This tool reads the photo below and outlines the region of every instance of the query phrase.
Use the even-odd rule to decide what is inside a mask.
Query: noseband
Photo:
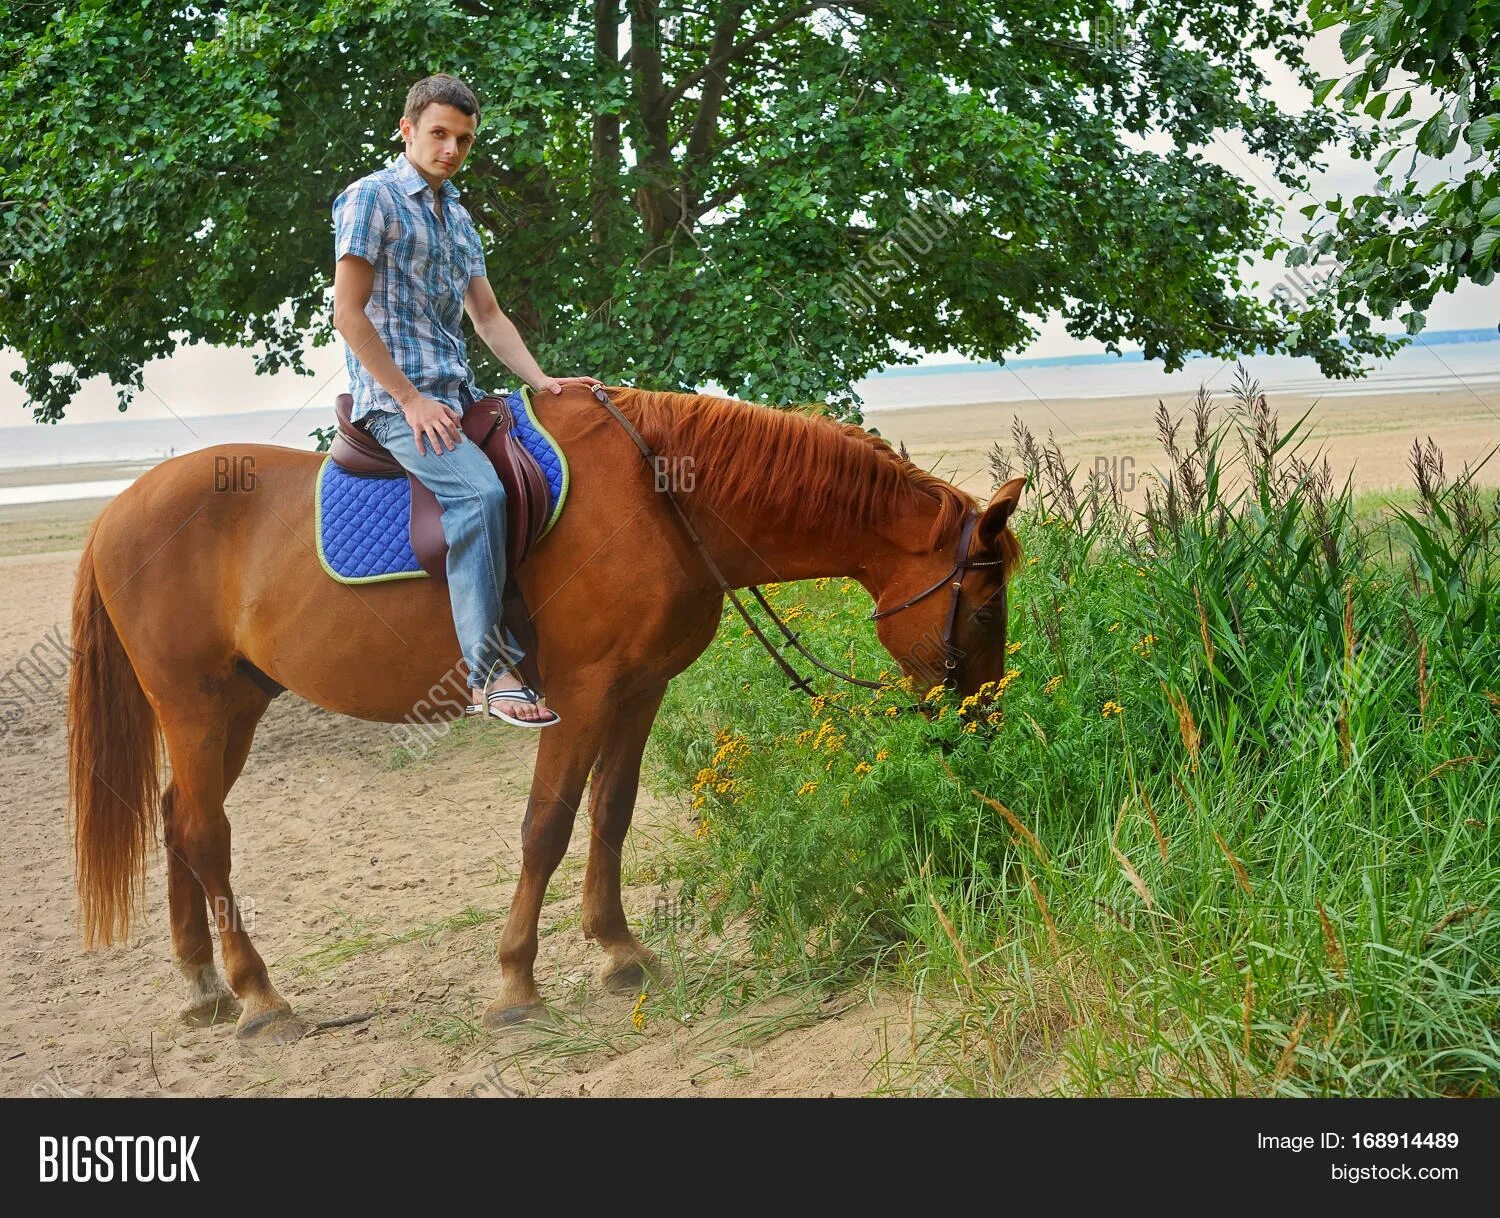
[[[965,571],[1004,564],[1002,558],[974,561],[967,556],[979,511],[970,508],[962,526],[952,567],[935,583],[900,604],[869,614],[870,621],[893,614],[913,605],[952,580],[951,595],[943,633],[944,686],[957,687],[956,673],[959,651],[955,643],[956,622]],[[751,631],[791,681],[791,687],[815,697],[808,678],[800,676],[775,643],[764,634],[729,583],[669,487],[661,488],[691,542],[695,545],[724,594],[731,600]],[[750,591],[777,626],[788,644],[820,669],[848,683],[877,690],[888,688],[885,682],[870,681],[830,668],[805,648],[801,642],[776,613],[757,586],[751,584]],[[657,455],[625,415],[615,406],[601,386],[593,385],[590,390],[632,439],[655,478]],[[999,589],[1001,624],[1000,640],[1002,656],[1006,647],[1006,581],[1003,570]],[[921,705],[903,709],[921,710]]]

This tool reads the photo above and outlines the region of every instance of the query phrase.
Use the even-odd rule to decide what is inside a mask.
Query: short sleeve
[[[346,254],[354,254],[374,265],[382,248],[389,215],[389,206],[383,191],[375,181],[363,180],[350,185],[334,200],[333,211],[336,262]]]

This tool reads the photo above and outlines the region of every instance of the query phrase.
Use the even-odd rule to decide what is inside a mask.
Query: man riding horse
[[[335,234],[334,325],[344,339],[353,400],[351,417],[439,499],[448,551],[446,565],[454,625],[468,673],[472,714],[488,713],[518,727],[542,728],[561,720],[514,671],[525,653],[501,619],[506,573],[506,495],[492,464],[461,429],[462,412],[482,397],[470,374],[461,324],[464,311],[496,356],[535,390],[559,393],[566,384],[600,385],[592,376],[553,378],[543,374],[511,320],[501,311],[488,278],[479,234],[452,181],[474,143],[480,112],[473,91],[453,76],[438,74],[419,81],[409,90],[399,127],[407,148],[387,165],[349,185],[332,204]]]

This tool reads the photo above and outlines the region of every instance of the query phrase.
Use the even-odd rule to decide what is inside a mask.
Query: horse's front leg
[[[588,771],[597,756],[607,719],[602,698],[575,696],[549,700],[563,720],[554,727],[542,728],[533,780],[522,828],[522,871],[497,945],[502,978],[499,995],[482,1016],[485,1027],[499,1028],[529,1019],[545,1011],[532,972],[538,948],[538,921],[548,882],[566,851]]]
[[[584,886],[582,925],[584,937],[598,941],[608,955],[600,976],[605,988],[617,991],[640,990],[649,976],[661,976],[660,963],[629,928],[621,901],[621,869],[623,846],[635,807],[643,750],[666,689],[666,683],[623,701],[615,712],[590,784],[591,837]]]

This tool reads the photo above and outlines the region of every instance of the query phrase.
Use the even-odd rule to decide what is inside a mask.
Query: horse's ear
[[[978,529],[980,545],[983,550],[993,550],[998,544],[998,540],[1007,523],[1017,506],[1027,481],[1025,477],[1014,477],[998,488],[979,520]]]

